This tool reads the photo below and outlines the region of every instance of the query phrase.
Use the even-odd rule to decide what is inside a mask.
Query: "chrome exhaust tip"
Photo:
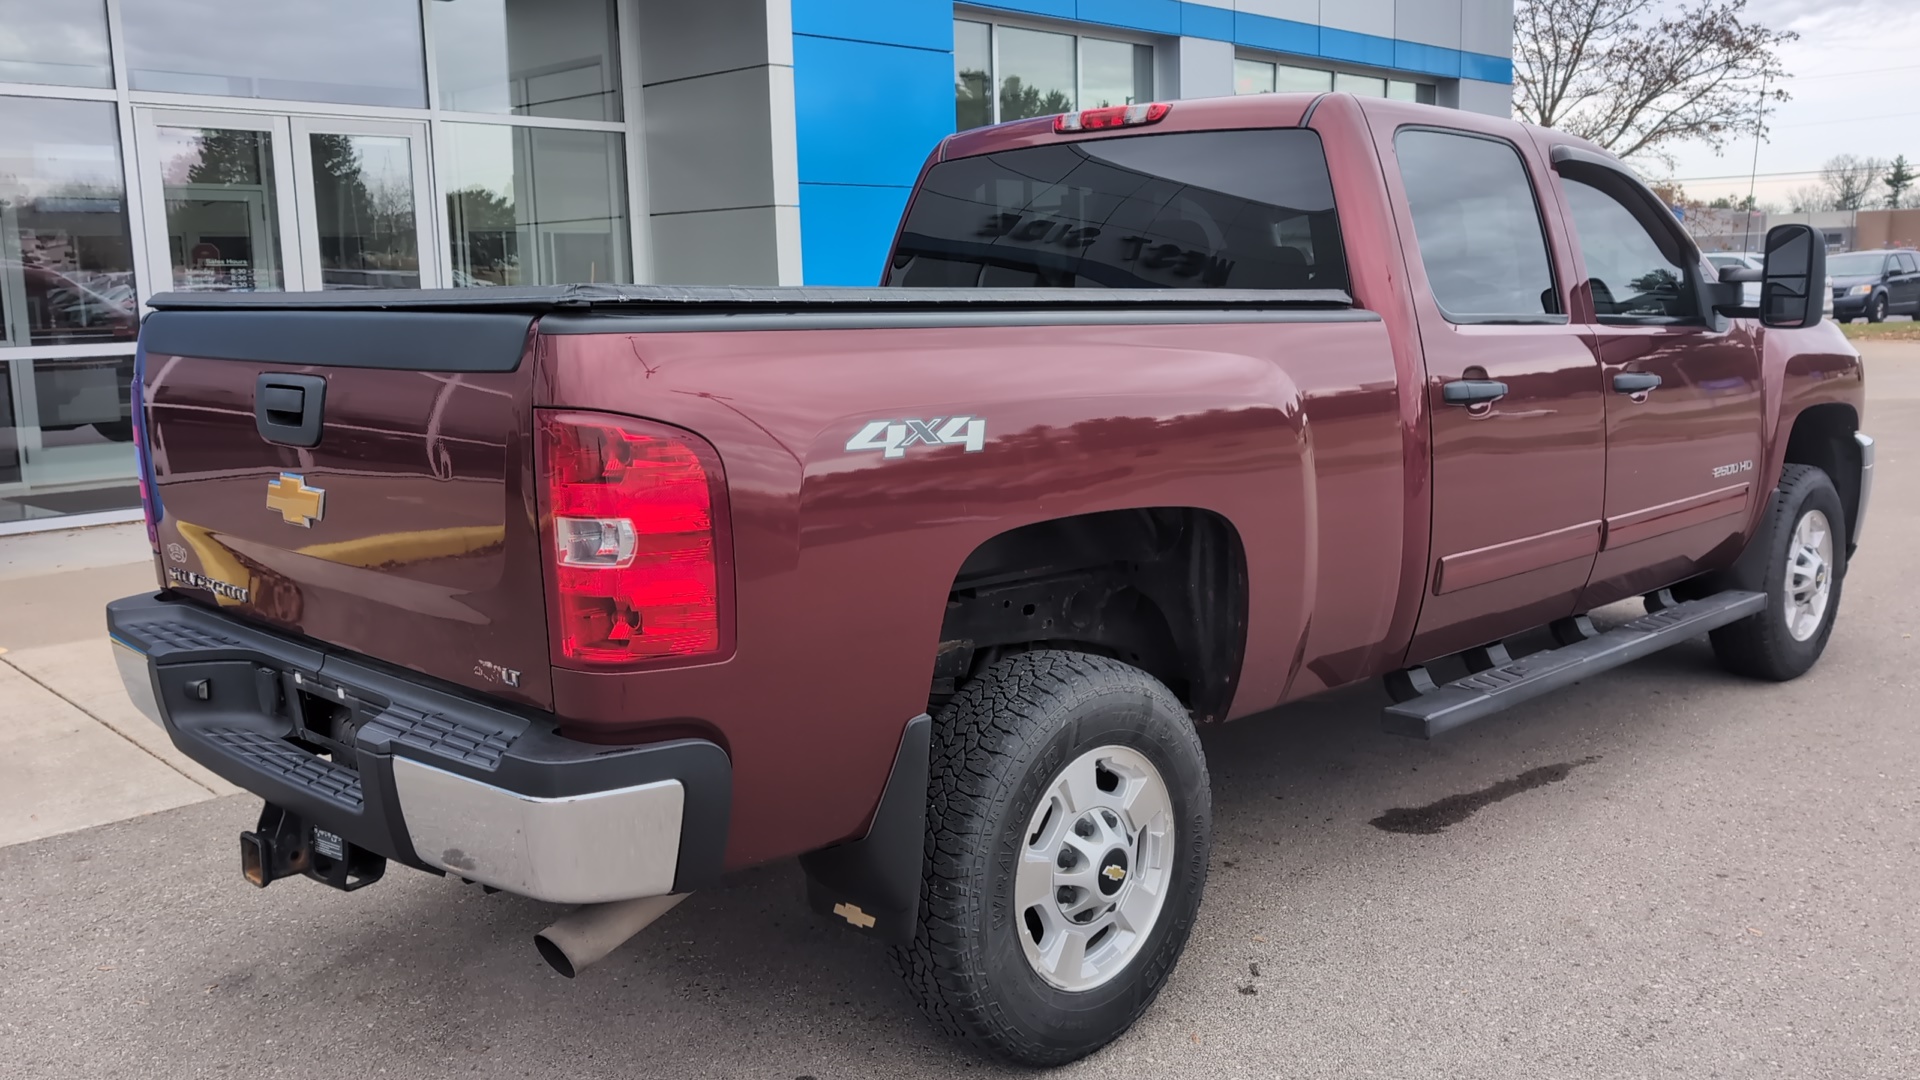
[[[586,905],[566,914],[535,936],[535,946],[542,957],[558,973],[569,978],[602,959],[676,906],[688,894],[670,894],[659,896]]]

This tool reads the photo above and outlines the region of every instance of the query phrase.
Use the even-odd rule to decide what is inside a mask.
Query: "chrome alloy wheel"
[[[1789,634],[1797,641],[1806,641],[1818,632],[1826,613],[1832,591],[1833,559],[1833,536],[1829,521],[1821,510],[1810,510],[1800,518],[1789,545],[1785,574],[1785,617]]]
[[[1146,944],[1172,885],[1176,836],[1171,799],[1160,773],[1143,754],[1123,746],[1103,746],[1082,754],[1057,774],[1029,820],[1013,884],[1019,936],[1029,966],[1050,985],[1067,992],[1098,988],[1119,974]]]

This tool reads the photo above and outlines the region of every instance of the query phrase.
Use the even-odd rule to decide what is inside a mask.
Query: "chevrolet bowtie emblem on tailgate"
[[[964,445],[967,452],[978,452],[984,449],[985,419],[963,415],[949,418],[937,417],[930,420],[876,420],[868,423],[845,444],[846,451],[881,450],[886,459],[903,457],[907,448],[920,442],[929,446]]]
[[[269,483],[266,504],[268,509],[280,513],[287,523],[307,528],[324,517],[325,503],[325,489],[307,487],[301,474],[282,472],[278,479]]]

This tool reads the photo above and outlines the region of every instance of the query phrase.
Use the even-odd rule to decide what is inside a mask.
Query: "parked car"
[[[1891,314],[1920,314],[1920,252],[1913,249],[1876,249],[1829,256],[1828,270],[1833,282],[1834,317],[1848,321],[1863,317],[1876,324]]]
[[[1761,274],[1764,270],[1764,254],[1755,252],[1716,252],[1705,255],[1710,264],[1717,269],[1748,271]],[[1744,282],[1742,286],[1742,302],[1744,306],[1757,309],[1760,303],[1761,283],[1757,279]],[[1823,294],[1823,314],[1831,316],[1833,312],[1833,284],[1830,273],[1826,276]]]
[[[889,945],[912,993],[939,1028],[1021,1063],[1059,1064],[1105,1045],[1148,1008],[1181,954],[1202,902],[1214,819],[1198,728],[1368,679],[1387,679],[1386,731],[1426,738],[1703,632],[1728,670],[1769,681],[1798,677],[1826,648],[1872,487],[1859,355],[1820,312],[1825,247],[1806,225],[1776,227],[1765,239],[1769,311],[1755,320],[1633,171],[1588,142],[1489,116],[1336,92],[1099,108],[951,135],[926,162],[877,289],[594,286],[416,292],[160,295],[140,339],[141,475],[160,591],[114,601],[106,613],[128,692],[186,754],[266,800],[240,862],[256,886],[299,874],[345,889],[374,882],[391,862],[577,908],[538,936],[547,961],[572,976],[723,872],[798,856],[817,912]],[[1598,633],[1587,611],[1644,595],[1648,615]],[[1540,627],[1560,646],[1515,659],[1505,641]],[[1458,658],[1473,674],[1446,682],[1426,665]]]

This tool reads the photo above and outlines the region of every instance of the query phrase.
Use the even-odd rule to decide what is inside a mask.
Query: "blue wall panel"
[[[1493,82],[1511,84],[1513,80],[1511,59],[1469,52],[1461,52],[1461,77]]]
[[[1393,42],[1394,60],[1391,66],[1404,71],[1419,72],[1449,78],[1458,78],[1460,73],[1461,52],[1454,49],[1401,40],[1397,40]]]
[[[1076,0],[993,0],[993,2],[977,5],[983,7],[1069,20],[1075,19]],[[897,0],[902,3],[922,3],[926,0]]]
[[[1150,33],[1176,35],[1180,33],[1182,3],[1177,0],[1077,0],[1077,18],[1083,22],[1108,24]]]
[[[951,52],[953,45],[953,13],[951,5],[917,0],[791,0],[792,30],[796,33],[909,46]]]
[[[802,257],[805,284],[873,286],[878,283],[911,188],[801,183]]]
[[[927,155],[954,127],[953,68],[952,53],[795,34],[795,97],[799,179],[804,183],[910,185]]]
[[[1234,32],[1234,12],[1230,9],[1195,3],[1180,3],[1180,34],[1187,36],[1226,41],[1232,41]]]
[[[1234,42],[1252,47],[1311,56],[1319,55],[1321,27],[1308,24],[1236,11],[1234,18]]]
[[[1394,39],[1330,28],[1323,26],[1320,30],[1320,55],[1325,58],[1345,61],[1379,67],[1392,67],[1394,60]]]

